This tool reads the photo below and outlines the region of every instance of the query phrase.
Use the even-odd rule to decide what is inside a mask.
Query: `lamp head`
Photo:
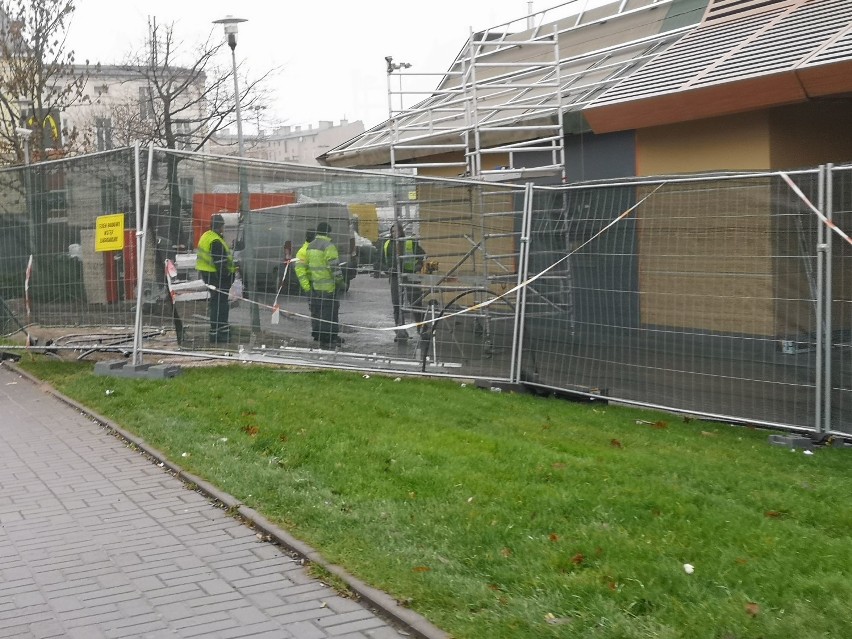
[[[236,38],[238,31],[238,24],[247,21],[247,19],[239,18],[229,15],[224,18],[213,21],[214,24],[222,24],[226,35],[229,47],[233,50],[236,46]]]

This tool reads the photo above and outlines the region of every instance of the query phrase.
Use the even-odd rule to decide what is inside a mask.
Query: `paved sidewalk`
[[[273,544],[260,540],[254,530],[227,515],[225,511],[116,437],[92,419],[5,366],[0,366],[0,637],[77,637],[87,639],[129,637],[267,637],[281,639],[389,639],[413,635],[396,629],[357,602],[342,596],[308,575],[302,565]]]

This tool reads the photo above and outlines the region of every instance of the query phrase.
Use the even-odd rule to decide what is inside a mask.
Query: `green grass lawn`
[[[64,393],[124,426],[188,470],[220,487],[319,550],[324,557],[393,596],[457,638],[780,638],[843,637],[852,635],[852,450],[824,448],[811,455],[767,444],[767,431],[680,418],[665,413],[487,391],[446,380],[401,379],[336,372],[291,372],[259,367],[189,368],[173,379],[158,381],[93,376],[91,364],[24,359],[20,364]]]

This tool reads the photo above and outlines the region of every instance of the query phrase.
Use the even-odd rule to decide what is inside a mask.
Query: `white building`
[[[62,116],[64,130],[72,135],[77,131],[73,147],[78,152],[104,151],[131,145],[138,140],[145,142],[152,140],[158,144],[163,136],[163,110],[153,94],[146,68],[121,65],[99,65],[91,69],[81,100],[66,109]],[[173,123],[174,132],[178,139],[179,150],[193,149],[202,136],[192,132],[205,117],[200,110],[202,103],[198,98],[203,93],[205,78],[203,74],[190,83],[186,96],[179,96],[182,102],[198,105],[194,112]],[[189,71],[173,67],[168,70],[180,82],[187,81]]]
[[[301,126],[281,126],[269,133],[262,131],[255,135],[244,135],[245,155],[251,158],[308,165],[318,165],[317,157],[363,133],[365,129],[363,121],[350,122],[344,119],[337,124],[330,121],[320,121],[317,129],[310,125],[306,128]],[[208,145],[208,153],[224,155],[236,155],[238,147],[236,136],[229,131],[215,136]]]

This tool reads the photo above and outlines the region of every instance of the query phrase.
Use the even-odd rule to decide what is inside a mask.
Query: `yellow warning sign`
[[[124,246],[124,213],[96,217],[95,250],[98,252],[123,250]]]

